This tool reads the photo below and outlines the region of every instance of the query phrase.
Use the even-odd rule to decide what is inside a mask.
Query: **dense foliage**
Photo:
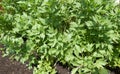
[[[3,0],[2,3],[3,11],[0,11],[0,37],[1,43],[3,43],[4,44],[6,48],[2,50],[4,50],[4,56],[11,56],[12,59],[15,59],[24,63],[27,61],[29,62],[28,65],[30,67],[34,67],[34,74],[55,74],[56,72],[54,66],[57,62],[61,62],[63,64],[67,64],[68,68],[70,69],[72,74],[90,74],[92,73],[99,74],[98,71],[106,66],[113,67],[120,67],[120,14],[120,10],[119,6],[117,6],[110,0]]]

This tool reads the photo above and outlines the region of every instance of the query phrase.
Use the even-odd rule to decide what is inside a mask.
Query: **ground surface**
[[[12,61],[7,58],[9,57],[4,57],[4,58],[1,56],[2,54],[0,50],[0,74],[32,74],[32,70],[30,70],[24,65],[16,61]]]

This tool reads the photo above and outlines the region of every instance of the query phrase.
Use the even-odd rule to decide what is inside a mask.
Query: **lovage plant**
[[[91,74],[96,73],[94,74],[99,74],[99,70],[103,69],[105,66],[114,67],[120,67],[120,18],[120,10],[119,6],[115,5],[113,1],[109,0],[3,0],[1,3],[4,10],[0,15],[0,36],[1,42],[5,45],[5,49],[1,49],[4,51],[4,56],[10,56],[10,58],[15,59],[23,63],[28,62],[28,66],[34,68],[34,74],[56,74],[57,72],[55,69],[54,65],[58,62],[62,63],[63,65],[67,63],[67,67],[71,70],[71,74]]]

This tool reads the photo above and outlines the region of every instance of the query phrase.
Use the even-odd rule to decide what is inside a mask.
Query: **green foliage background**
[[[4,9],[4,12],[0,12],[0,38],[1,42],[5,45],[6,49],[2,49],[4,50],[4,56],[11,56],[12,59],[15,59],[24,63],[29,60],[29,62],[28,66],[34,68],[34,74],[55,74],[56,72],[54,68],[54,66],[58,61],[64,64],[67,64],[70,69],[72,74],[87,74],[93,73],[97,74],[97,70],[104,68],[104,66],[116,67],[120,67],[120,10],[119,6],[115,5],[113,1],[109,0],[3,0],[2,3],[1,3]]]

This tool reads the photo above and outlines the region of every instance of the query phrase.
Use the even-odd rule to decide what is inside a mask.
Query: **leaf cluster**
[[[120,67],[120,23],[120,10],[119,6],[115,5],[112,0],[18,0],[3,0],[2,3],[1,3],[4,9],[4,13],[0,14],[0,39],[2,43],[6,46],[6,49],[2,49],[4,50],[4,56],[11,56],[12,59],[15,59],[24,63],[29,60],[29,62],[28,66],[34,68],[34,74],[55,74],[56,72],[54,66],[57,62],[61,62],[63,64],[67,64],[70,69],[72,74],[94,74],[92,73],[99,74],[101,74],[96,72],[102,69],[107,65],[111,67]]]

